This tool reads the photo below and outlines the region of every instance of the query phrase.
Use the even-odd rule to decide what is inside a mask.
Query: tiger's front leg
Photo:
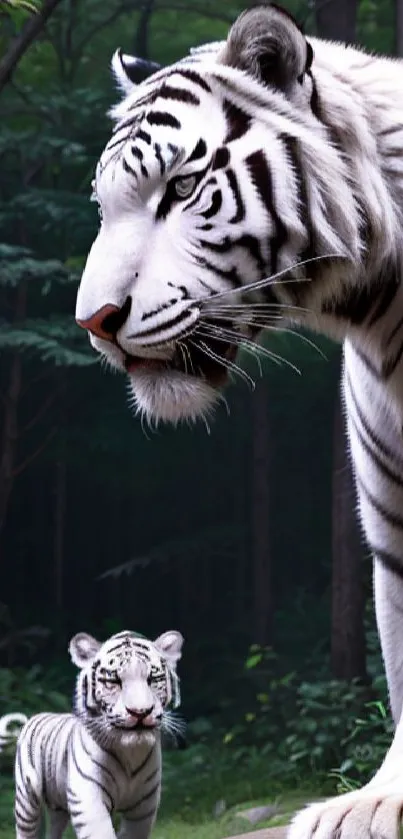
[[[116,834],[113,825],[110,812],[101,799],[94,796],[92,802],[77,800],[73,801],[69,795],[69,813],[73,829],[76,835],[77,839],[116,839]]]
[[[326,801],[310,805],[303,811],[297,815],[289,831],[288,839],[399,839],[399,830],[403,807],[403,721],[401,720],[397,728],[393,742],[381,767],[370,782],[361,789]]]
[[[125,810],[122,815],[122,819],[118,835],[118,839],[148,839],[155,821],[158,809],[160,798],[161,784],[160,775],[158,772],[158,781],[146,792],[140,798],[135,805]]]
[[[74,766],[69,767],[67,790],[67,803],[70,820],[77,839],[117,839],[111,816],[113,805],[113,800],[103,780],[95,770],[91,778],[81,773],[79,767],[75,762],[74,756],[70,755],[70,759]]]
[[[369,783],[359,790],[310,806],[296,817],[290,829],[289,839],[398,839],[400,822],[403,811],[403,720],[402,715],[403,693],[403,442],[401,428],[396,425],[396,414],[387,411],[387,401],[379,383],[369,379],[363,364],[348,345],[345,354],[346,365],[344,381],[349,436],[356,477],[361,519],[364,526],[366,538],[374,557],[374,585],[376,617],[387,679],[392,714],[397,727],[392,744],[381,766]]]

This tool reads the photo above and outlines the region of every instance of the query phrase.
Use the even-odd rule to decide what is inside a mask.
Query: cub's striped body
[[[257,334],[281,318],[321,331],[344,341],[343,391],[362,522],[374,559],[376,612],[396,732],[394,743],[376,777],[364,789],[306,811],[296,819],[291,839],[395,839],[403,798],[403,156],[403,63],[341,45],[305,38],[287,13],[265,3],[241,14],[223,43],[208,45],[166,69],[160,70],[136,88],[131,79],[137,61],[118,52],[112,65],[125,97],[112,111],[115,132],[99,159],[93,193],[101,208],[101,226],[88,258],[77,297],[76,318],[89,331],[93,347],[128,376],[136,409],[150,422],[190,420],[210,414],[229,372],[239,373],[235,355],[240,344],[253,350]]]
[[[160,733],[167,705],[179,705],[179,687],[175,664],[181,655],[182,639],[179,633],[171,631],[151,642],[128,632],[118,633],[103,644],[82,632],[70,641],[70,653],[75,664],[82,669],[77,680],[74,714],[41,713],[27,720],[18,737],[15,767],[15,814],[17,839],[37,839],[40,834],[42,807],[47,807],[50,819],[50,839],[60,839],[70,819],[78,839],[116,839],[111,814],[116,811],[123,816],[118,836],[122,839],[147,839],[155,819],[160,798],[161,778],[161,754]],[[0,723],[3,746],[7,739],[7,731],[14,720],[21,723],[21,715],[6,715],[5,724]]]

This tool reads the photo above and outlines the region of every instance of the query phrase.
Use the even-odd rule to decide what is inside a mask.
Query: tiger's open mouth
[[[214,387],[219,387],[225,382],[230,364],[234,361],[238,350],[238,345],[220,336],[215,337],[202,330],[200,335],[197,327],[192,333],[177,341],[172,356],[168,359],[136,356],[132,354],[125,354],[124,363],[126,372],[131,375],[142,372],[165,373],[173,371],[204,380]],[[213,329],[220,330],[220,325],[215,321]]]

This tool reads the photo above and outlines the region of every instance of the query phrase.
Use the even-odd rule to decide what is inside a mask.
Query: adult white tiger
[[[136,407],[151,420],[176,421],[201,416],[214,406],[241,339],[247,343],[278,314],[344,340],[345,369],[343,383],[362,522],[375,559],[376,610],[396,730],[393,745],[376,777],[362,790],[307,809],[298,816],[291,830],[291,839],[394,839],[403,802],[403,693],[403,295],[401,279],[403,256],[403,63],[315,39],[308,42],[288,14],[267,5],[248,10],[236,21],[225,42],[204,48],[135,87],[130,80],[136,60],[117,52],[112,65],[126,98],[112,110],[116,128],[97,166],[94,189],[104,219],[90,253],[78,292],[76,318],[89,331],[93,347],[128,375]],[[288,268],[287,282],[264,280]]]
[[[183,637],[176,631],[166,632],[152,642],[125,630],[113,636],[102,644],[90,635],[81,632],[72,638],[69,647],[71,658],[80,670],[77,680],[73,714],[40,713],[27,720],[18,737],[15,771],[15,811],[17,839],[39,839],[42,808],[45,804],[50,816],[49,839],[60,839],[70,819],[78,839],[116,839],[110,814],[118,810],[122,815],[119,839],[147,839],[155,819],[160,798],[161,778],[161,753],[160,734],[167,716],[166,707],[171,704],[176,707],[180,701],[176,664],[181,656]],[[23,722],[22,714],[9,714],[0,719],[1,746],[14,736],[9,724]]]

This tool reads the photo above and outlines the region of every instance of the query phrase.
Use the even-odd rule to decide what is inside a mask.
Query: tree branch
[[[41,445],[27,456],[18,466],[14,468],[13,473],[13,478],[15,478],[24,471],[27,467],[31,463],[45,450],[56,433],[56,428],[53,428],[42,443]]]
[[[59,390],[52,391],[48,397],[44,401],[40,407],[26,424],[22,427],[20,427],[20,435],[24,434],[32,429],[44,415],[55,401],[56,397],[60,392],[60,388]]]
[[[111,13],[111,14],[100,21],[83,37],[74,50],[74,60],[76,63],[79,61],[86,46],[99,31],[112,25],[121,15],[132,13],[138,8],[132,3],[124,3]]]
[[[6,53],[0,62],[0,91],[10,80],[20,60],[31,44],[38,35],[44,28],[48,20],[61,0],[44,0],[40,10],[31,17],[26,23],[19,34],[15,37]]]
[[[234,23],[236,16],[221,12],[217,3],[216,11],[212,7],[200,6],[192,6],[187,3],[172,3],[170,2],[160,6],[158,11],[177,11],[196,14],[204,18],[212,19],[221,21],[230,25]]]
[[[45,369],[40,372],[37,376],[27,379],[26,384],[21,390],[21,398],[24,397],[27,392],[34,386],[35,386],[44,379],[48,378],[50,374],[50,371],[46,366]]]

